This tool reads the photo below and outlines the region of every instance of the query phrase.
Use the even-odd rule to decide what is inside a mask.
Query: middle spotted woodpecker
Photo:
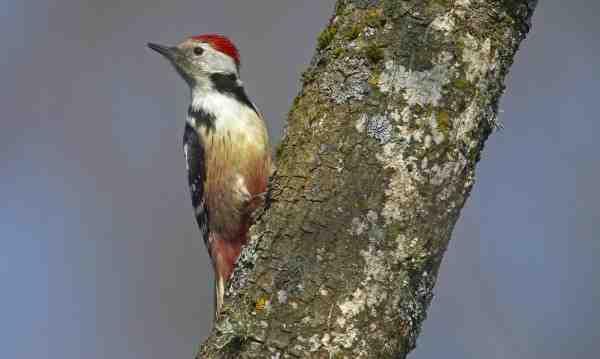
[[[262,117],[256,106],[249,100],[239,76],[240,60],[238,50],[228,38],[214,33],[189,37],[175,47],[148,43],[149,48],[163,55],[173,66],[190,87],[191,96],[184,132],[183,148],[187,165],[188,179],[196,220],[212,261],[215,274],[215,316],[217,319],[222,306],[225,288],[242,248],[248,241],[247,233],[252,221],[252,212],[262,205],[272,167],[268,134]]]

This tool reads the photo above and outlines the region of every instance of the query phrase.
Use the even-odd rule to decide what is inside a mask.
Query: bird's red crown
[[[224,36],[219,34],[202,34],[204,35],[191,36],[192,39],[210,44],[214,49],[223,53],[231,57],[239,67],[240,63],[240,56],[238,50],[231,40]]]

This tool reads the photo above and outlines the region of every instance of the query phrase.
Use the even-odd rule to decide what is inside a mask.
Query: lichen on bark
[[[430,302],[437,273],[455,223],[474,182],[475,167],[487,138],[496,126],[496,113],[505,77],[517,49],[528,30],[535,2],[522,0],[441,0],[379,1],[339,0],[328,26],[318,37],[316,54],[303,77],[303,87],[290,112],[285,136],[277,152],[277,173],[272,177],[269,206],[251,230],[251,241],[244,250],[229,286],[222,317],[198,354],[198,358],[402,358],[413,349]]]

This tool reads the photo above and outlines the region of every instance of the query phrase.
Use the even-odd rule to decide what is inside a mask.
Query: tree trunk
[[[318,38],[318,50],[303,77],[303,87],[290,112],[286,132],[277,154],[277,173],[272,177],[269,205],[251,231],[251,241],[243,253],[227,292],[224,313],[198,354],[197,358],[403,358],[413,349],[431,299],[436,276],[455,223],[474,183],[475,169],[486,139],[495,127],[498,102],[504,88],[503,82],[518,47],[527,33],[536,1],[516,0],[339,0],[329,24]]]

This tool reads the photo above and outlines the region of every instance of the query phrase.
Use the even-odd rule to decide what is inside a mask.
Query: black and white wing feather
[[[206,176],[206,170],[204,148],[200,138],[196,130],[188,123],[186,123],[184,134],[183,146],[187,164],[188,180],[195,216],[200,230],[201,236],[206,244],[208,244],[208,236],[209,232],[208,223],[208,211],[204,195],[204,183]]]

